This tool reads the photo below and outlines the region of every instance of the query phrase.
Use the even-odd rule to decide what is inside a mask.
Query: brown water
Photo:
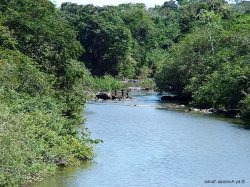
[[[86,162],[80,167],[65,169],[56,176],[46,178],[41,182],[32,185],[31,187],[135,187],[139,186],[144,187],[204,187],[219,186],[228,187],[239,186],[250,187],[250,131],[243,129],[232,123],[217,119],[208,115],[200,115],[173,111],[159,108],[164,103],[159,103],[159,98],[153,94],[151,95],[142,95],[134,96],[137,101],[117,103],[96,103],[88,104],[86,108],[86,114],[88,119],[86,125],[92,133],[92,137],[101,139],[105,142],[100,144],[96,147],[97,157],[92,161]],[[239,180],[240,184],[236,184]]]

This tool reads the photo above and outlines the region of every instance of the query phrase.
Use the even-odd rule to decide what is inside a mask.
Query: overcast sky
[[[142,3],[146,4],[147,7],[154,7],[156,5],[163,5],[164,2],[168,0],[51,0],[52,2],[58,6],[59,6],[64,2],[69,2],[76,3],[80,5],[93,4],[97,6],[110,5],[117,5],[123,3]]]

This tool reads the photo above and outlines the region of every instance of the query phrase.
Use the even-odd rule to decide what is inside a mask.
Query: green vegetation
[[[120,90],[126,87],[126,86],[123,82],[116,79],[109,75],[106,75],[101,78],[96,77],[92,78],[92,82],[93,88],[92,90],[104,92],[110,92],[116,90]]]
[[[246,125],[250,126],[250,47],[250,17],[249,2],[239,2],[235,4],[229,4],[222,0],[177,0],[178,4],[173,1],[167,1],[163,5],[147,9],[144,4],[123,4],[115,6],[96,7],[92,5],[78,5],[71,3],[64,3],[59,10],[48,0],[5,0],[0,2],[0,140],[0,186],[19,186],[31,180],[35,180],[54,172],[58,166],[74,165],[85,159],[90,159],[94,156],[93,145],[99,141],[91,140],[89,131],[82,125],[83,119],[83,106],[92,90],[109,91],[122,89],[125,85],[119,80],[128,79],[139,79],[140,85],[147,87],[155,87],[155,82],[158,89],[176,94],[180,98],[193,105],[201,108],[234,109],[241,110],[241,116]]]
[[[35,180],[47,174],[54,172],[57,166],[65,166],[78,164],[82,160],[89,159],[94,156],[93,150],[93,144],[97,142],[90,139],[88,130],[84,126],[78,127],[83,121],[82,115],[83,105],[86,99],[86,96],[83,91],[87,89],[87,78],[89,74],[82,64],[76,61],[82,50],[80,43],[76,39],[76,34],[64,21],[59,19],[57,11],[49,1],[44,0],[40,1],[26,0],[0,1],[0,4],[0,80],[0,142],[1,146],[0,151],[0,186],[19,186],[24,183],[31,180]]]
[[[204,1],[191,2],[179,7],[181,16],[179,22],[183,23],[182,19],[188,20],[188,24],[186,28],[183,32],[182,38],[168,51],[167,59],[162,66],[162,69],[157,72],[156,78],[156,82],[159,88],[166,91],[174,93],[182,99],[187,100],[195,106],[201,108],[214,108],[226,110],[238,109],[242,111],[242,117],[249,126],[249,110],[250,72],[249,54],[250,34],[249,19],[250,21],[249,8],[249,2],[244,2],[234,5],[230,5],[225,2],[219,0],[209,1]],[[184,10],[189,10],[186,14]],[[185,13],[185,17],[182,16]]]
[[[116,7],[114,6],[96,7],[92,5],[88,5],[84,6],[71,3],[63,3],[61,9],[61,16],[71,25],[72,25],[78,34],[77,38],[78,38],[82,46],[85,50],[82,54],[80,59],[85,63],[87,68],[91,71],[93,75],[99,76],[103,76],[106,74],[120,78],[136,78],[143,79],[146,77],[153,77],[153,73],[155,73],[158,66],[164,59],[165,53],[164,46],[167,46],[170,40],[164,32],[165,27],[159,16],[155,18],[151,15],[152,13],[146,9],[144,4],[122,4]],[[175,31],[169,31],[173,33]]]
[[[196,107],[205,108],[213,108],[225,110],[237,109],[243,112],[242,116],[247,122],[247,94],[249,94],[250,67],[249,56],[250,29],[249,24],[249,2],[236,1],[236,4],[229,4],[223,0],[181,0],[176,2],[167,0],[163,5],[147,9],[144,4],[123,4],[115,6],[96,7],[92,5],[83,6],[70,3],[64,3],[61,8],[62,16],[76,31],[80,42],[85,51],[81,54],[81,59],[95,76],[101,76],[108,74],[118,78],[134,78],[140,80],[148,85],[155,85],[151,80],[155,80],[158,89],[176,94],[180,98]]]

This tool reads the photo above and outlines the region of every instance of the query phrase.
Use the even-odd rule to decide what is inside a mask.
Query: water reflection
[[[68,186],[73,187],[78,185],[74,183],[79,175],[83,174],[82,173],[92,169],[96,163],[92,160],[87,160],[89,161],[84,161],[82,164],[77,167],[72,167],[60,168],[57,173],[57,174],[53,176],[45,177],[45,179],[37,183],[32,184],[28,184],[26,187],[70,187]]]

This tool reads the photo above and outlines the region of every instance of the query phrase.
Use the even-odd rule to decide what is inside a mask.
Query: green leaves
[[[249,128],[250,128],[250,94],[249,94],[241,101],[243,102],[241,102],[243,106],[242,109],[242,119],[244,120],[245,124],[246,127]]]
[[[139,76],[141,67],[145,66],[156,69],[157,62],[151,58],[152,51],[161,50],[161,47],[165,49],[172,45],[172,39],[177,37],[178,34],[174,34],[176,30],[169,30],[169,33],[165,33],[166,27],[163,20],[159,16],[156,18],[152,16],[150,11],[147,10],[143,4],[122,4],[116,7],[112,6],[102,7],[95,7],[90,5],[80,6],[70,3],[66,3],[61,6],[62,14],[66,21],[71,23],[78,32],[78,38],[82,45],[85,49],[85,53],[83,53],[81,59],[95,76],[103,76],[106,74],[126,78],[134,78]],[[150,73],[148,76],[152,76]],[[169,35],[174,35],[170,37]]]
[[[111,76],[110,75],[106,75],[101,78],[96,77],[92,80],[93,82],[94,90],[99,91],[108,91],[110,92],[116,90],[120,90],[124,88],[125,87],[124,83],[121,83],[123,82],[117,80]]]
[[[64,71],[65,66],[70,59],[77,59],[81,53],[82,49],[80,45],[76,40],[76,35],[74,31],[60,19],[58,19],[57,15],[53,6],[50,2],[46,0],[38,1],[32,1],[28,0],[22,1],[18,0],[14,0],[7,4],[7,10],[3,14],[5,18],[3,24],[13,31],[18,45],[18,49],[29,57],[35,59],[39,63],[41,68],[47,72],[57,74],[55,75],[60,76]]]
[[[203,7],[197,15],[198,20],[191,21],[191,26],[194,30],[188,34],[171,48],[164,64],[158,72],[156,76],[156,82],[159,88],[176,94],[181,97],[184,95],[192,96],[192,104],[201,108],[208,108],[213,107],[223,109],[242,109],[244,118],[246,122],[248,118],[248,103],[249,85],[250,66],[249,61],[249,42],[250,42],[248,14],[240,14],[233,19],[227,20],[230,16],[225,18],[223,14],[227,6],[219,1],[208,2],[203,0],[202,2],[188,5],[189,8],[193,9],[199,7]],[[185,10],[185,6],[182,6],[181,11]]]
[[[11,49],[15,49],[17,45],[17,42],[13,36],[13,35],[8,28],[9,27],[2,26],[0,22],[0,34],[1,32],[0,39],[0,46],[1,46],[5,48]]]
[[[83,105],[86,100],[88,79],[90,75],[83,65],[77,61],[83,50],[80,44],[76,39],[76,32],[60,18],[51,2],[44,0],[35,1],[29,0],[12,0],[10,1],[0,1],[0,101],[0,142],[1,146],[0,151],[0,186],[20,186],[29,181],[34,180],[38,180],[46,174],[54,173],[57,166],[78,164],[82,159],[90,159],[94,156],[93,151],[94,140],[91,140],[89,132],[80,136],[81,132],[87,131],[83,125],[81,130],[77,131],[75,127],[83,123],[82,111],[83,113]]]
[[[130,49],[130,33],[128,29],[124,25],[121,19],[117,16],[109,15],[109,12],[101,12],[99,16],[94,16],[85,24],[87,24],[86,28],[82,28],[80,31],[80,38],[82,38],[81,43],[85,45],[86,51],[85,55],[83,55],[83,59],[91,70],[95,75],[103,75],[106,73],[113,75],[117,75],[117,65],[119,61],[126,57]]]
[[[82,116],[82,106],[84,102],[84,97],[83,92],[78,91],[75,86],[83,77],[83,73],[88,76],[87,72],[81,65],[74,61],[67,69],[67,74],[65,79],[72,85],[67,87],[67,91],[61,91],[61,95],[66,96],[62,98],[58,97],[58,91],[53,89],[53,82],[50,75],[40,71],[36,66],[34,60],[19,52],[6,49],[0,48],[0,98],[1,102],[0,117],[0,141],[1,145],[0,154],[0,169],[1,173],[0,180],[0,186],[18,186],[30,180],[37,180],[44,175],[50,172],[54,172],[57,165],[69,165],[78,163],[80,159],[91,158],[93,155],[91,140],[88,135],[80,137],[80,132],[75,130],[75,125],[79,125],[83,121]],[[72,113],[67,112],[68,116],[63,115],[66,110]]]

